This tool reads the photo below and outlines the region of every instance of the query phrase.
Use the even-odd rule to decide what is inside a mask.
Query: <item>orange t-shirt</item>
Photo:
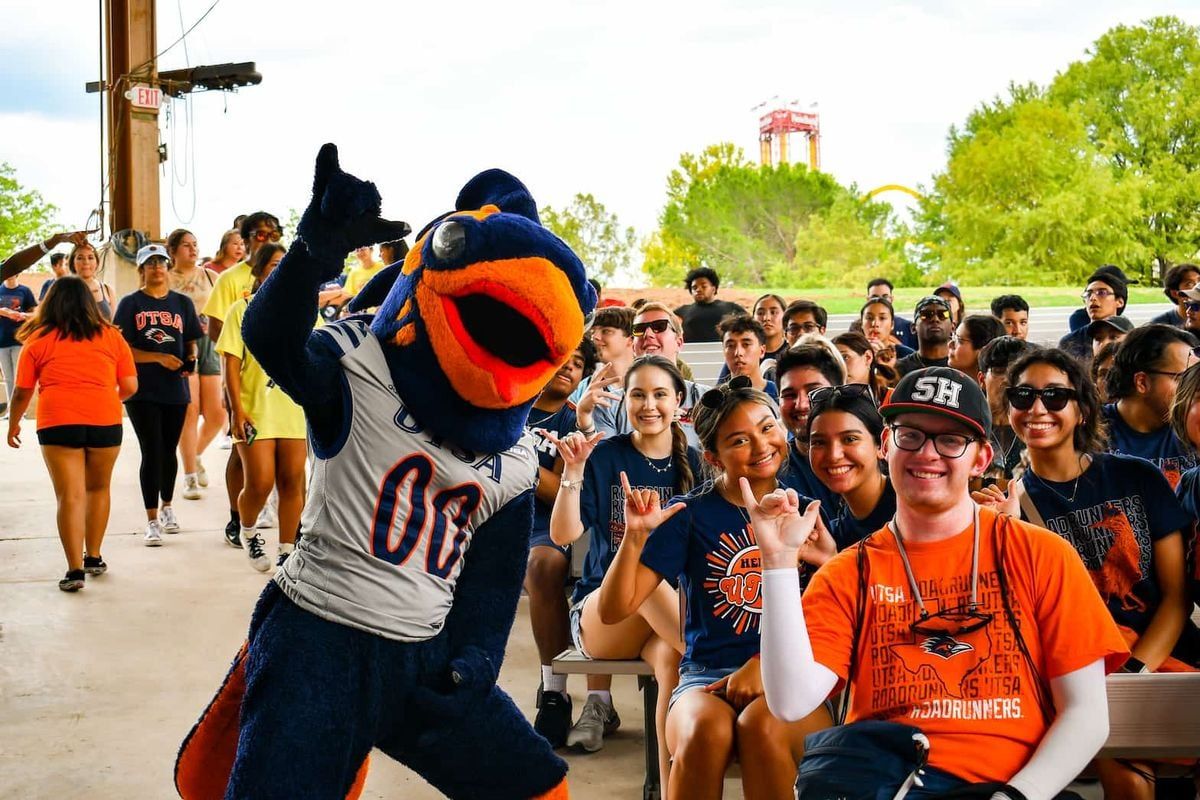
[[[37,413],[37,430],[64,425],[108,426],[122,424],[122,408],[117,389],[117,382],[120,377],[137,376],[131,349],[116,327],[106,326],[97,337],[83,341],[61,338],[56,331],[40,335],[26,342],[19,357],[16,386],[26,389],[40,388]]]
[[[969,781],[1008,781],[1031,757],[1047,727],[1038,703],[1037,682],[1018,646],[1004,611],[996,567],[997,534],[1006,537],[1004,564],[1010,602],[1032,659],[1045,682],[1105,658],[1107,672],[1117,669],[1129,655],[1125,643],[1075,550],[1058,536],[984,508],[980,510],[979,610],[994,615],[990,624],[980,630],[954,637],[917,635],[909,627],[919,612],[893,536],[886,528],[867,537],[864,571],[867,589],[863,629],[858,642],[858,661],[847,721],[879,719],[919,726],[931,740],[930,765]],[[817,571],[802,598],[815,659],[846,680],[858,601],[857,547],[849,547]],[[971,528],[938,543],[904,544],[925,606],[932,614],[970,601],[973,533]]]

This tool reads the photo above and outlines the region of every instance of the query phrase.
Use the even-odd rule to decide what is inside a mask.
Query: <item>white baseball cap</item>
[[[141,267],[148,259],[155,257],[160,257],[170,260],[166,248],[161,244],[149,244],[140,248],[137,253],[136,260],[137,267]]]

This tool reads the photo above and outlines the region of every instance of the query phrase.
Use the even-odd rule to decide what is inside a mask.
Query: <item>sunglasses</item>
[[[949,318],[948,312],[944,310],[939,309],[937,310],[924,310],[919,313],[919,318],[925,320],[935,320],[943,321]]]
[[[970,604],[929,614],[923,614],[910,624],[910,630],[919,635],[936,637],[945,636],[956,638],[979,630],[990,624],[995,616],[991,613],[978,611],[976,606]]]
[[[664,334],[671,326],[670,321],[665,319],[661,319],[647,322],[634,323],[632,327],[632,334],[634,338],[642,338],[649,329],[657,334]]]
[[[277,230],[258,230],[252,233],[252,238],[259,242],[264,242],[268,241],[276,242],[280,240],[282,236],[281,232]]]
[[[822,387],[809,392],[810,409],[810,419],[815,411],[835,402],[840,399],[855,400],[865,398],[870,401],[872,405],[876,405],[874,394],[868,384],[852,383],[835,386]]]
[[[1186,311],[1193,313],[1200,312],[1200,302],[1188,302],[1185,306]]]
[[[751,388],[752,383],[749,377],[741,375],[732,378],[724,384],[709,390],[702,395],[700,399],[701,404],[708,409],[719,410],[733,393],[739,390]]]
[[[1040,397],[1044,408],[1048,411],[1062,411],[1070,401],[1078,399],[1078,394],[1075,389],[1067,387],[1048,387],[1041,389],[1023,385],[1006,388],[1006,397],[1011,407],[1018,410],[1026,411],[1032,408],[1035,401]]]
[[[792,335],[812,333],[820,331],[820,326],[814,322],[801,324],[795,323],[788,324],[785,328],[785,332]]]

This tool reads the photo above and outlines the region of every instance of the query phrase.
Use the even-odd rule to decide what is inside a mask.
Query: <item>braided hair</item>
[[[678,466],[677,479],[675,487],[676,494],[683,495],[690,492],[696,481],[688,454],[689,445],[682,427],[678,420],[671,421],[672,444],[672,462]],[[655,355],[645,355],[635,359],[625,374],[624,387],[628,393],[631,378],[639,369],[653,367],[664,371],[671,379],[679,403],[687,395],[686,384],[676,364],[661,356]]]

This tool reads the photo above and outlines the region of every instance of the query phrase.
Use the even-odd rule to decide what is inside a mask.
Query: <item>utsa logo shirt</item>
[[[344,427],[330,454],[317,453],[302,521],[303,539],[274,580],[296,604],[323,618],[395,640],[420,641],[438,635],[452,606],[455,586],[476,530],[503,506],[536,484],[537,459],[530,434],[502,453],[473,453],[437,437],[409,413],[392,385],[382,348],[363,321],[349,319],[321,329],[315,335],[328,337],[341,354],[347,393]]]
[[[186,295],[170,290],[165,297],[156,298],[139,289],[122,298],[113,316],[113,320],[132,349],[172,355],[182,361],[186,360],[187,343],[203,336],[203,329],[193,303]],[[187,380],[179,370],[170,370],[157,363],[137,362],[138,391],[129,401],[184,405],[190,401],[190,392]]]

